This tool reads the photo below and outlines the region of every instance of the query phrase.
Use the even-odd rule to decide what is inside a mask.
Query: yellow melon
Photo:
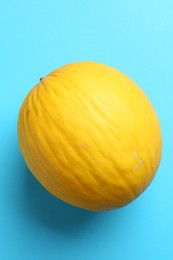
[[[131,202],[145,190],[154,177],[160,163],[162,146],[160,126],[158,118],[149,100],[137,84],[128,77],[114,68],[94,62],[78,62],[66,65],[52,72],[42,79],[30,92],[25,99],[20,109],[18,121],[18,136],[20,148],[27,166],[39,182],[51,193],[60,199],[75,206],[89,210],[98,211],[119,208]]]

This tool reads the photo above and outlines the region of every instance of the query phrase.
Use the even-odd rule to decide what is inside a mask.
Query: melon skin
[[[119,71],[111,67],[94,62],[79,62],[66,65],[55,70],[42,79],[30,92],[25,99],[20,110],[18,120],[18,139],[21,152],[28,167],[37,180],[53,195],[66,202],[78,207],[94,211],[99,211],[119,208],[128,204],[140,195],[150,184],[156,173],[161,159],[162,143],[160,124],[154,108],[144,93],[134,81]]]

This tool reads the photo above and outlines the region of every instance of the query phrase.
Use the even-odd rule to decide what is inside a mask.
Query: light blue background
[[[55,0],[43,1],[39,0],[11,1],[1,1],[0,14],[0,259],[5,260],[35,259],[50,260],[115,260],[156,260],[173,260],[173,175],[172,171],[173,137],[173,110],[172,106],[173,84],[173,0],[118,0],[89,0],[85,1],[75,0]],[[19,108],[25,96],[32,87],[38,82],[40,77],[45,75],[52,70],[66,63],[83,60],[91,60],[105,63],[123,71],[137,82],[149,97],[156,110],[161,122],[163,138],[163,155],[162,162],[156,177],[149,188],[138,199],[128,206],[119,210],[98,213],[94,213],[72,207],[60,201],[49,194],[32,176],[26,167],[18,148],[16,128]]]

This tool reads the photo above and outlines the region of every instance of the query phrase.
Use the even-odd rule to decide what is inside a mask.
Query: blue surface
[[[173,85],[173,53],[172,49],[173,43],[173,0],[163,0],[140,0],[114,0],[60,1],[56,0],[44,1],[39,0],[21,1],[14,1],[10,0],[1,2],[0,15],[0,75],[0,171],[0,259],[5,260],[36,260],[98,260],[137,260],[173,260],[173,176],[172,171],[173,137],[173,109],[172,105]],[[32,87],[38,82],[40,77],[45,75],[52,70],[68,62],[90,60],[101,62],[112,66],[124,72],[136,81],[146,93],[153,104],[161,121],[163,137],[163,155],[162,162],[156,177],[149,188],[135,201],[128,206],[119,210],[98,213],[94,213],[72,207],[58,200],[48,193],[32,176],[26,167],[18,148],[16,127],[19,108],[25,96]]]

